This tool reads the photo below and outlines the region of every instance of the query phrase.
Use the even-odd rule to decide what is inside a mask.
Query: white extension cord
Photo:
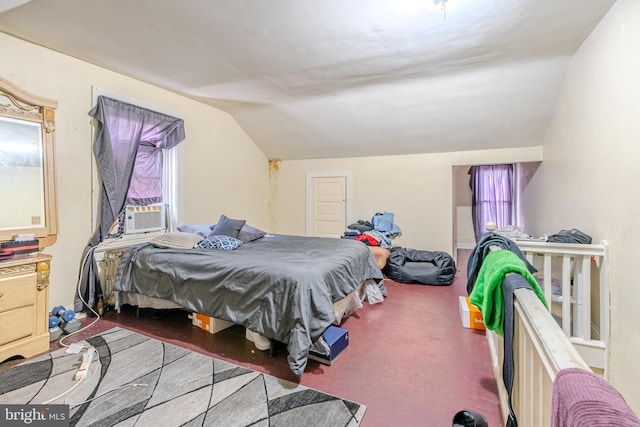
[[[91,363],[93,361],[93,357],[95,353],[95,349],[93,347],[89,347],[86,352],[82,353],[82,361],[80,366],[76,372],[73,378],[76,382],[85,378]]]
[[[56,396],[42,403],[45,405],[55,401],[66,395],[70,393],[74,390],[82,383],[86,376],[95,353],[94,347],[90,346],[82,355],[82,359],[81,364],[75,374],[73,378],[76,382],[73,386]]]
[[[58,340],[58,344],[65,347],[70,346],[64,342],[64,340],[89,328],[99,321],[101,317],[98,312],[93,309],[83,297],[80,291],[82,277],[84,273],[84,265],[86,261],[89,256],[93,256],[93,251],[89,250],[85,255],[82,260],[81,266],[78,277],[76,290],[78,294],[79,298],[88,309],[93,312],[96,317],[91,323],[67,335],[62,335]]]

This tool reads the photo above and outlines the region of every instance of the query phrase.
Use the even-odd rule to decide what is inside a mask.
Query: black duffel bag
[[[455,263],[452,257],[445,252],[437,251],[428,251],[411,249],[407,249],[400,247],[393,247],[386,265],[383,270],[387,277],[399,283],[416,283],[428,285],[451,285],[455,277],[456,269]]]

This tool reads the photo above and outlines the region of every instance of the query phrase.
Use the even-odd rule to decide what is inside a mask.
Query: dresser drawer
[[[0,313],[0,346],[16,341],[20,339],[33,336],[35,333],[35,325],[33,320],[35,315],[35,305],[25,306],[14,310],[5,311]]]
[[[50,337],[48,325],[50,256],[42,253],[17,256],[9,260],[0,261],[0,362],[16,356],[28,358],[47,351],[50,346]]]
[[[36,273],[31,273],[12,277],[0,278],[0,313],[8,310],[12,310],[21,307],[35,304],[36,298]]]

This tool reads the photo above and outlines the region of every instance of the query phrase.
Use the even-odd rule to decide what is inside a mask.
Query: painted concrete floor
[[[450,427],[454,414],[461,409],[472,409],[484,415],[490,426],[502,426],[497,389],[484,332],[462,328],[459,315],[458,296],[466,294],[466,260],[469,251],[459,253],[457,277],[451,286],[432,286],[401,284],[385,279],[389,295],[381,304],[367,304],[343,322],[342,327],[349,331],[349,346],[330,367],[310,359],[300,384],[366,405],[367,409],[361,427]],[[137,318],[135,308],[125,307],[121,313],[108,312],[91,328],[69,339],[67,343],[96,334],[115,326],[120,326],[291,381],[297,381],[287,365],[285,353],[269,359],[266,352],[255,349],[253,343],[245,339],[245,329],[236,325],[213,335],[192,325],[187,313],[180,310],[165,312],[162,319],[152,309],[141,309]],[[17,361],[8,361],[0,365],[9,366]]]

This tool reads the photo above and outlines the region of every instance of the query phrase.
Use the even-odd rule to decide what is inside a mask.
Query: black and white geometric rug
[[[5,404],[69,404],[71,426],[214,426],[227,427],[263,426],[267,427],[282,426],[358,426],[366,410],[365,406],[195,352],[121,328],[115,328],[85,340],[98,351],[84,380],[80,382],[72,380],[81,360],[80,354],[67,354],[64,348],[38,357],[0,372],[0,403]]]

